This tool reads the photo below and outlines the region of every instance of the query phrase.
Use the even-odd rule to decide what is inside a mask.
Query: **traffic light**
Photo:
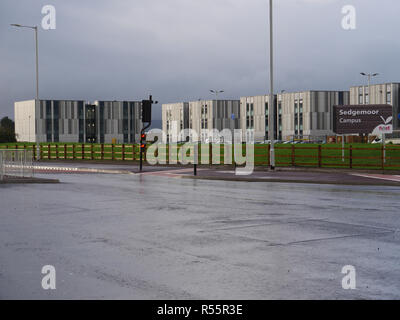
[[[152,106],[152,101],[150,100],[142,100],[142,122],[145,122],[149,123],[151,122]]]
[[[146,147],[146,134],[144,133],[141,134],[140,143],[140,147],[142,152],[144,152]]]

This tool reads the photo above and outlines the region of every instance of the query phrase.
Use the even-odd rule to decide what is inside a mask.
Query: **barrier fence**
[[[8,177],[32,177],[34,174],[33,159],[33,155],[31,150],[9,150],[0,150],[0,180],[3,180]]]
[[[347,145],[343,148],[339,145],[283,144],[275,145],[276,166],[311,167],[319,167],[371,169],[400,169],[400,145],[381,145],[365,144]],[[122,144],[40,144],[40,159],[45,160],[105,160],[134,161],[139,160],[139,145]],[[228,164],[234,163],[233,158],[234,151],[228,155],[224,155],[224,145],[203,144],[198,146],[199,159],[203,157],[204,152],[208,153],[205,163],[224,164],[226,156],[230,158]],[[270,151],[270,145],[256,145],[254,147],[254,165],[259,166],[267,166],[271,163],[269,157]],[[0,149],[29,150],[36,159],[36,147],[32,144],[23,144],[11,145],[0,145]],[[155,156],[165,157],[167,162],[170,163],[170,145],[161,145]],[[243,144],[242,153],[245,156],[246,148]],[[219,147],[220,157],[216,159],[218,152]]]

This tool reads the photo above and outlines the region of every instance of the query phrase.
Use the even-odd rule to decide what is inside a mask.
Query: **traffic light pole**
[[[152,103],[156,104],[159,102],[152,100],[152,95],[150,95],[148,100],[142,100],[142,123],[147,123],[147,125],[143,127],[141,131],[140,146],[140,172],[142,172],[143,168],[143,154],[146,150],[146,135],[145,133],[146,129],[150,127],[151,123],[151,113]]]
[[[142,172],[143,166],[143,154],[146,150],[146,145],[144,139],[146,139],[145,131],[149,126],[150,128],[151,123],[151,122],[141,130],[140,148],[140,172]]]

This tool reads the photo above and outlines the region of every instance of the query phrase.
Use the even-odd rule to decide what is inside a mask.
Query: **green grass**
[[[382,169],[382,145],[378,144],[366,144],[354,143],[345,145],[344,161],[342,161],[342,144],[299,144],[295,145],[287,144],[280,144],[276,145],[276,166],[281,167],[287,166],[310,167],[350,168],[351,163],[352,168],[365,169]],[[69,143],[65,145],[64,143],[42,143],[41,147],[43,159],[94,160],[139,160],[139,145],[105,144],[103,148],[98,144],[85,144],[75,143]],[[386,147],[386,158],[385,169],[395,169],[400,170],[400,146],[387,144]],[[254,149],[255,157],[255,165],[260,166],[266,166],[269,164],[268,155],[268,145],[264,145],[256,144]],[[0,150],[5,149],[7,145],[12,149],[21,148],[34,149],[32,143],[13,143],[11,144],[0,144]],[[223,145],[217,145],[213,148],[220,148],[220,163],[224,163]],[[164,145],[158,154],[164,156],[168,154],[168,150]],[[352,160],[350,161],[350,148],[352,148]],[[209,145],[203,145],[206,151]],[[199,158],[203,152],[199,149]],[[243,154],[245,154],[245,148],[243,148]],[[319,151],[321,156],[319,161]]]

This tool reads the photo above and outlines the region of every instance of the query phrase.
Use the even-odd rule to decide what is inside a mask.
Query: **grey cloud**
[[[2,45],[0,51],[0,116],[13,115],[13,101],[32,98],[34,94],[34,48],[33,35],[27,30],[12,29],[8,23],[40,24],[42,16],[40,11],[43,5],[52,4],[57,8],[57,30],[40,31],[40,78],[41,97],[67,99],[141,99],[151,93],[162,103],[210,97],[207,89],[218,88],[226,90],[226,98],[268,93],[268,0],[149,0],[145,1],[103,0],[90,1],[64,0],[0,0],[0,37]],[[366,81],[359,76],[360,71],[374,71],[382,73],[380,81],[400,81],[398,59],[400,48],[397,39],[399,3],[395,0],[338,0],[326,1],[304,0],[275,0],[276,90],[343,89]],[[353,4],[357,10],[358,27],[356,31],[344,31],[340,26],[342,5]],[[160,119],[160,104],[154,116]]]

